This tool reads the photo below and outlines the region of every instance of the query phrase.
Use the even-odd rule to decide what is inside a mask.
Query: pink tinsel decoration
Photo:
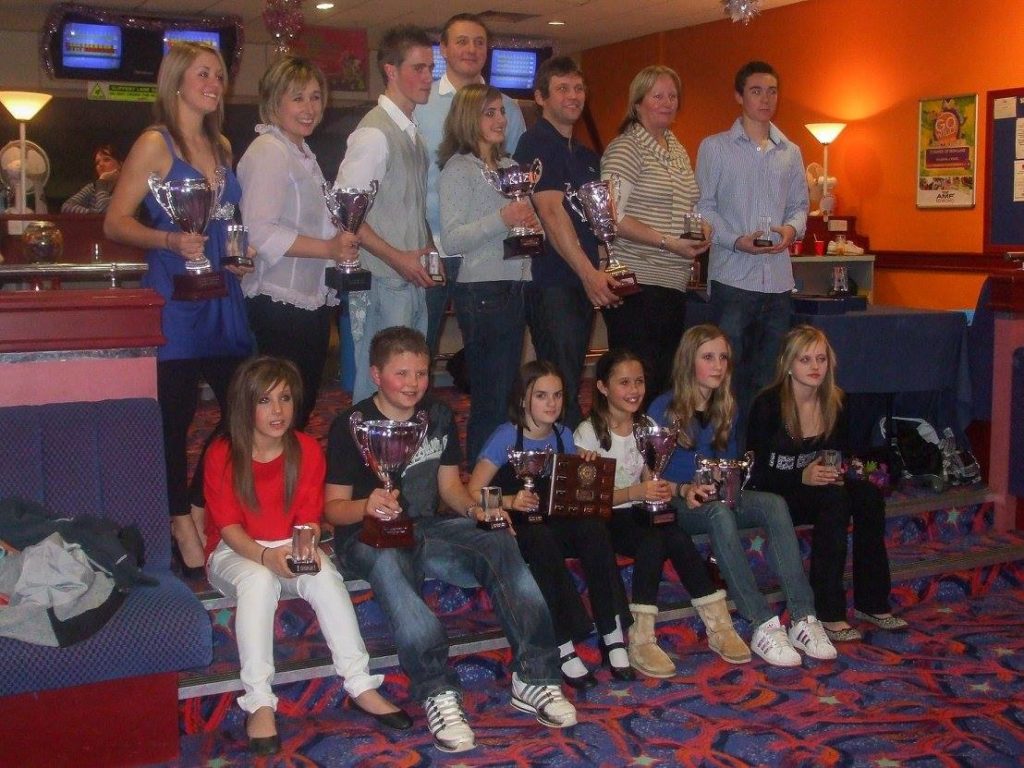
[[[275,40],[275,51],[280,54],[288,54],[291,44],[300,33],[304,25],[304,19],[301,7],[303,0],[267,0],[262,16],[265,27]]]

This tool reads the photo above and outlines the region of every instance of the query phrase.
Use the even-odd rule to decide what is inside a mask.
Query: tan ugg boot
[[[704,623],[707,630],[709,647],[726,661],[733,664],[748,663],[751,659],[751,650],[735,631],[726,603],[726,592],[722,589],[708,595],[690,601]]]
[[[665,652],[657,645],[654,629],[658,609],[655,605],[630,604],[630,610],[635,621],[629,631],[628,655],[631,666],[646,676],[657,678],[669,678],[676,674],[675,665]]]

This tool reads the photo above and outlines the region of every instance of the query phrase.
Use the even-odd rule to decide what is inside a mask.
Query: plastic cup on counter
[[[823,256],[825,254],[826,244],[824,240],[816,239],[814,242],[814,251],[815,255],[819,256]]]
[[[797,256],[802,255],[803,249],[804,244],[802,240],[794,240],[790,246],[790,255]]]

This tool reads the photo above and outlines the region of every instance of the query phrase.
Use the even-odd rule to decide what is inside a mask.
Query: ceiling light
[[[335,5],[333,2],[320,2],[315,5],[315,9],[323,11],[334,9]]]
[[[552,20],[546,23],[549,25],[554,26],[565,26],[566,22],[559,20]]]

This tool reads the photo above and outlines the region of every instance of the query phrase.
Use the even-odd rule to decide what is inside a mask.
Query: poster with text
[[[369,82],[368,73],[369,57],[368,52],[367,33],[365,29],[345,29],[311,26],[306,26],[294,44],[296,53],[311,59],[320,67],[326,77],[329,91],[366,96]]]
[[[917,188],[917,206],[923,208],[969,208],[975,205],[977,126],[977,94],[925,99],[919,102],[919,134]]]

